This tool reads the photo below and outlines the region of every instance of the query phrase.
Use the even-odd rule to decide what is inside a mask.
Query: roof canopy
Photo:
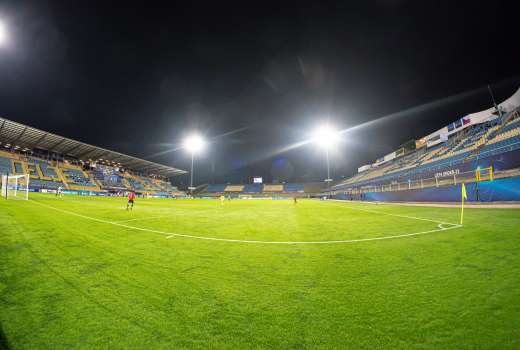
[[[74,140],[12,121],[0,117],[0,141],[5,144],[9,143],[13,146],[32,149],[37,148],[69,156],[77,159],[86,161],[90,159],[94,161],[103,160],[118,163],[123,168],[139,172],[159,175],[167,177],[185,174],[186,171],[145,160]]]

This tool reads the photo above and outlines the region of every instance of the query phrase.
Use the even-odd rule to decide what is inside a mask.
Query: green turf
[[[497,349],[520,349],[520,211],[512,209],[466,209],[465,227],[408,237],[350,243],[293,245],[214,241],[166,235],[155,231],[225,239],[265,241],[321,241],[377,238],[436,230],[439,223],[402,217],[410,216],[454,223],[458,221],[458,210],[452,209],[312,201],[260,200],[229,201],[223,206],[216,200],[188,200],[138,199],[134,211],[126,212],[124,199],[68,196],[62,199],[33,194],[30,201],[0,201],[0,317],[2,336],[0,344],[13,349],[178,349],[187,348],[240,349],[345,349],[410,348],[419,349],[460,348]]]

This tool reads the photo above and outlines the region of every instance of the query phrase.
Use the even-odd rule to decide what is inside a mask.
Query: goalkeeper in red
[[[133,191],[128,194],[128,200],[126,210],[131,210],[133,209],[135,197],[136,197],[135,192],[134,193]]]

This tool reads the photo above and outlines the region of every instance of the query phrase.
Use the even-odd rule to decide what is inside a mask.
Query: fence
[[[489,181],[493,179],[494,175],[492,166],[487,168],[478,169],[474,171],[460,172],[456,170],[451,170],[439,173],[430,178],[423,178],[415,180],[409,180],[406,182],[401,182],[393,181],[387,184],[383,184],[362,186],[341,191],[341,190],[333,192],[332,194],[337,194],[344,193],[353,195],[371,192],[390,192],[406,190],[420,189],[436,187],[456,185],[461,183]]]

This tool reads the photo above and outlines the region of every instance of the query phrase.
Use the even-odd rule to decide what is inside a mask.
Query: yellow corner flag
[[[461,192],[461,210],[460,223],[462,226],[463,222],[464,206],[464,202],[467,198],[467,194],[465,185],[466,184],[462,183]]]

